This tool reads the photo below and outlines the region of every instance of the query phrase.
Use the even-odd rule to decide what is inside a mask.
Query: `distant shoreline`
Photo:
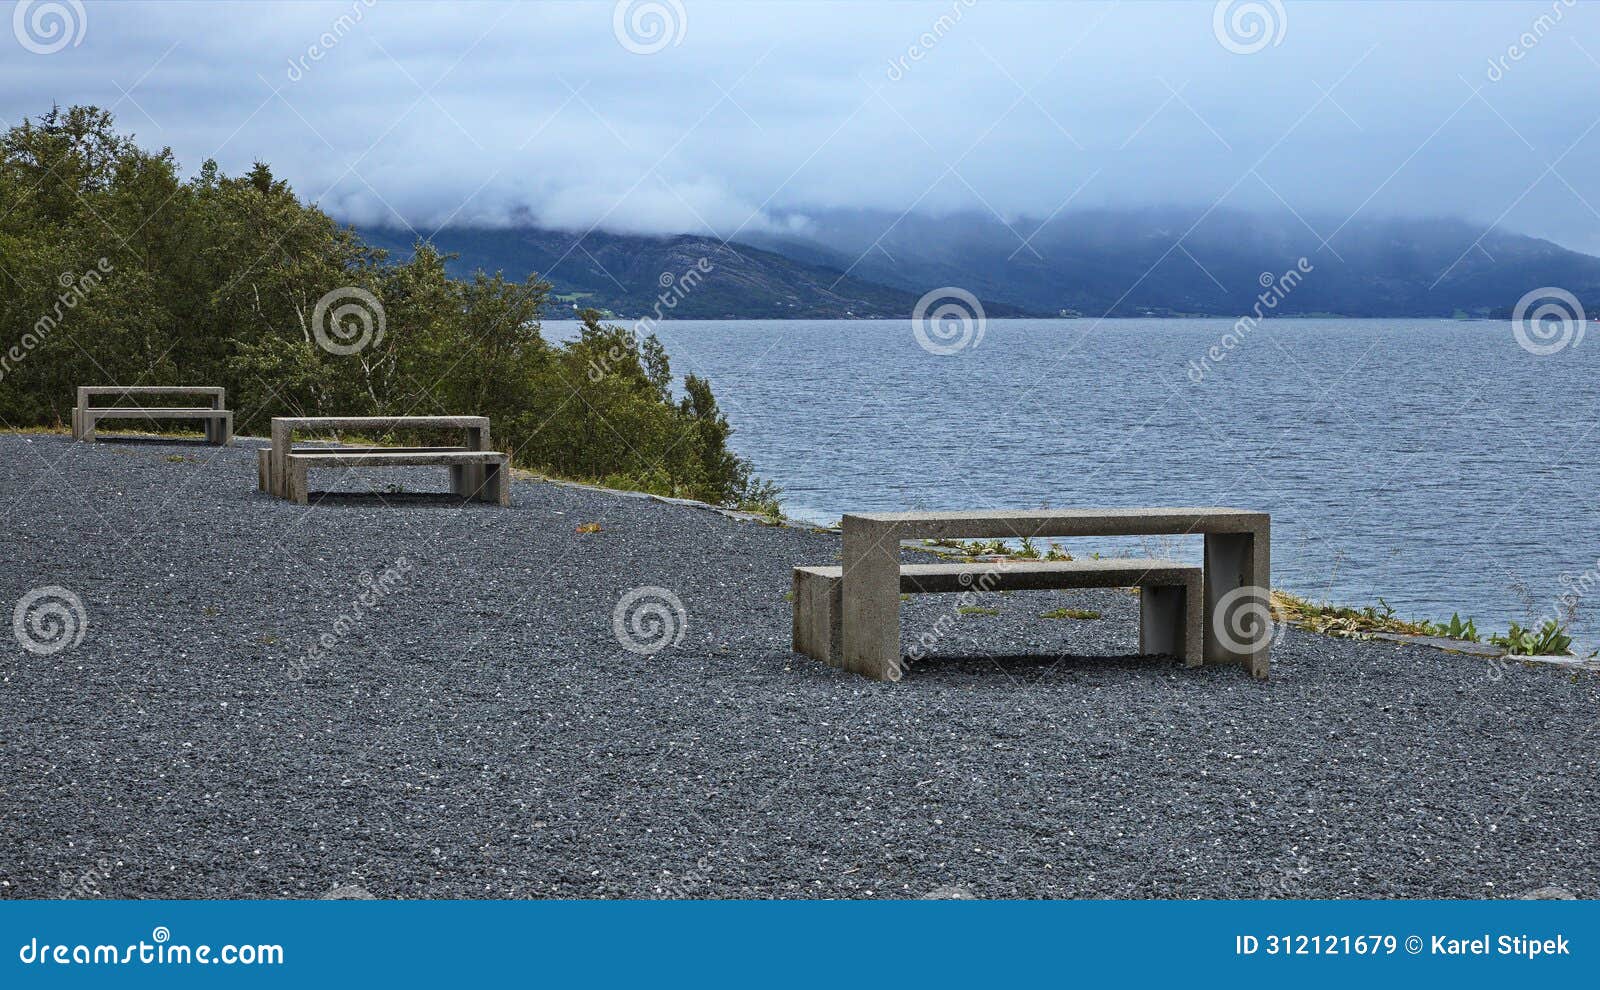
[[[845,323],[899,323],[910,321],[909,313],[906,317],[802,317],[734,316],[676,319],[672,318],[650,319],[655,324],[683,323],[733,323],[737,322],[800,323],[834,322]],[[1066,322],[1152,321],[1204,321],[1208,320],[1237,321],[1239,314],[1193,315],[1072,317],[1050,316],[1024,317],[985,317],[985,323]],[[1455,317],[1388,315],[1384,316],[1348,316],[1336,314],[1277,315],[1269,318],[1273,322],[1289,322],[1321,320],[1363,321],[1398,320],[1455,323],[1506,323],[1509,317]],[[601,322],[612,323],[636,322],[646,318],[617,315],[604,315]],[[580,324],[580,319],[564,318],[541,320],[543,324]],[[1600,323],[1600,319],[1586,322]]]

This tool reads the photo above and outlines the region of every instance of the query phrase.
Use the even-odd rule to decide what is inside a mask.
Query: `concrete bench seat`
[[[1057,590],[1097,587],[1136,587],[1140,589],[1140,653],[1173,655],[1192,668],[1203,663],[1203,569],[1165,559],[1115,559],[1071,561],[1007,561],[991,563],[902,564],[899,575],[899,593],[914,594],[1028,590]],[[798,652],[838,667],[842,664],[844,568],[840,566],[794,567],[793,578],[793,648]]]
[[[267,493],[304,504],[308,497],[305,486],[305,473],[312,466],[329,467],[440,465],[451,468],[452,491],[461,496],[509,506],[509,456],[490,449],[489,418],[480,416],[427,415],[415,416],[276,417],[271,420],[271,445],[258,456],[258,485]],[[337,435],[344,430],[367,436],[379,436],[395,432],[453,431],[464,435],[465,443],[459,446],[389,447],[338,444]],[[329,447],[294,443],[296,433],[335,432],[335,446]]]
[[[394,453],[465,451],[472,449],[467,447],[388,447],[357,445],[318,445],[289,447],[289,454],[313,453],[334,451],[350,453],[377,452]],[[270,448],[259,448],[258,453],[258,490],[267,493],[271,492],[271,470],[272,452]]]
[[[376,449],[308,449],[287,454],[288,499],[299,504],[309,504],[308,473],[311,468],[350,468],[404,466],[445,466],[451,469],[451,491],[460,497],[506,506],[510,504],[510,475],[508,455],[502,452],[436,448]]]
[[[226,445],[231,441],[233,430],[233,413],[225,408],[225,389],[217,387],[116,386],[85,386],[77,388],[78,402],[72,413],[72,430],[75,441],[95,442],[97,424],[102,420],[197,420],[202,423],[206,441],[214,445]],[[149,396],[197,396],[210,400],[207,406],[147,406],[136,404],[124,406],[93,406],[92,399],[99,396],[126,398]]]

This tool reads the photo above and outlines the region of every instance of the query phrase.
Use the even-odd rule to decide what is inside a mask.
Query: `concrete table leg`
[[[1204,556],[1205,640],[1204,656],[1207,663],[1233,663],[1245,665],[1255,678],[1266,679],[1270,665],[1271,624],[1267,614],[1270,604],[1270,531],[1264,528],[1254,533],[1212,533],[1206,535]]]
[[[474,498],[481,492],[485,481],[485,465],[468,465],[464,467],[465,486],[463,493]],[[490,451],[490,431],[488,427],[467,429],[467,448],[476,451]]]
[[[898,680],[901,673],[899,642],[899,543],[894,526],[847,515],[843,518],[842,664],[846,669],[880,680]]]
[[[291,440],[291,431],[287,425],[274,418],[271,427],[271,442],[269,462],[268,480],[271,494],[280,498],[288,497],[287,487],[285,483],[286,459]]]

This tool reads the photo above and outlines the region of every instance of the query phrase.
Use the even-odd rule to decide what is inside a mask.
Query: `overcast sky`
[[[1600,253],[1600,2],[1322,4],[1302,2],[1027,4],[963,0],[919,4],[710,2],[706,0],[436,5],[388,0],[215,4],[23,0],[0,49],[0,115],[8,126],[57,102],[106,106],[148,146],[171,146],[187,175],[210,156],[234,174],[260,159],[335,216],[356,222],[501,223],[517,218],[553,226],[657,232],[750,230],[802,223],[807,211],[844,206],[938,213],[970,209],[1037,218],[1077,207],[1157,203],[1291,208],[1309,217],[1455,215]]]

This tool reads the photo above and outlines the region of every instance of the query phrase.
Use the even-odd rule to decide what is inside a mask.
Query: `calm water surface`
[[[786,512],[798,518],[831,522],[847,511],[1055,506],[1229,505],[1271,511],[1274,525],[1273,584],[1318,599],[1365,604],[1384,598],[1404,617],[1447,617],[1455,609],[1495,628],[1552,611],[1555,597],[1588,571],[1600,605],[1597,418],[1600,408],[1600,324],[1588,326],[1593,341],[1540,358],[1521,349],[1506,323],[1399,320],[1282,320],[1265,323],[1202,375],[1191,367],[1232,328],[1232,320],[989,320],[980,344],[943,357],[920,348],[907,321],[674,321],[659,326],[676,372],[708,375],[736,432],[732,446],[783,489]],[[1080,540],[1072,548],[1107,552],[1159,550],[1198,560],[1199,538],[1172,544]],[[1586,607],[1576,627],[1585,643],[1600,642],[1600,609]],[[571,324],[549,324],[549,336],[568,336]]]

